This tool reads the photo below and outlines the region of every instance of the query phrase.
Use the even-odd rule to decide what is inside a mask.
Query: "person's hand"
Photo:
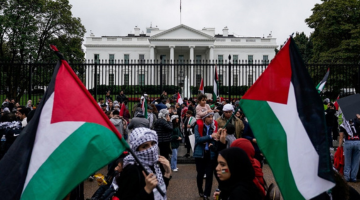
[[[226,144],[226,141],[227,131],[228,130],[224,129],[221,134],[220,137],[220,139],[219,139],[221,143]]]
[[[166,121],[170,121],[170,116],[168,114],[166,117]]]
[[[187,125],[187,128],[191,128],[191,125]]]
[[[184,124],[183,123],[182,128],[184,128]]]
[[[213,110],[208,110],[207,113],[209,113],[213,112]]]
[[[218,139],[219,138],[219,134],[215,132],[211,134],[211,137],[214,139]]]
[[[217,198],[220,194],[220,192],[214,192],[214,195],[213,196],[214,200],[218,199]]]
[[[158,160],[162,165],[165,171],[164,173],[164,177],[169,178],[170,178],[171,174],[171,169],[169,160],[167,160],[164,156],[160,156],[159,154],[159,158]]]
[[[178,140],[182,140],[182,138],[180,137],[178,137]]]
[[[253,138],[252,141],[254,144],[257,144],[256,138]]]
[[[143,174],[145,178],[145,182],[146,184],[144,188],[145,191],[149,194],[151,193],[154,188],[155,188],[158,183],[158,181],[156,177],[157,176],[152,173],[150,173],[147,177],[144,171],[142,171]]]

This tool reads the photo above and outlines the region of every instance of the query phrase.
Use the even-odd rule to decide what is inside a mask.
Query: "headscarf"
[[[166,120],[166,115],[170,113],[169,112],[167,109],[161,109],[158,115],[159,119],[161,118]]]
[[[250,161],[247,155],[243,150],[239,148],[234,147],[230,148],[220,151],[219,153],[226,161],[231,175],[229,179],[224,181],[219,181],[219,189],[221,190],[220,197],[222,199],[228,199],[234,190],[236,189],[236,193],[242,193],[242,199],[246,200],[249,199],[253,200],[259,198],[259,192],[256,186],[252,182],[255,176],[255,173],[252,166]]]
[[[254,158],[255,154],[255,150],[253,146],[249,140],[242,138],[238,138],[240,139],[237,139],[232,143],[230,147],[236,147],[241,149],[245,151],[245,152],[248,156],[253,168],[255,173],[255,177],[253,180],[254,184],[258,187],[264,197],[265,195],[264,183],[265,184],[263,177],[263,173],[262,171],[260,162],[258,160]]]
[[[147,128],[135,128],[130,135],[129,143],[131,148],[135,153],[137,157],[143,165],[147,172],[156,174],[156,176],[160,187],[166,194],[166,186],[162,174],[160,167],[157,165],[158,157],[158,148],[157,144],[143,151],[137,151],[138,147],[142,144],[149,141],[154,141],[158,144],[158,137],[155,131]],[[130,154],[124,158],[124,169],[128,165],[134,165],[136,161],[134,157]],[[153,190],[154,198],[161,200],[166,199],[166,196],[162,197],[162,196],[155,187]],[[156,172],[153,172],[149,166],[153,166]]]

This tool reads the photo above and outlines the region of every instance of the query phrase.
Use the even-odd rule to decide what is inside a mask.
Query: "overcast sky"
[[[214,27],[216,34],[222,34],[222,30],[226,25],[229,29],[229,33],[239,36],[255,36],[259,37],[266,36],[271,32],[273,37],[277,38],[277,44],[281,45],[291,33],[304,31],[308,36],[313,30],[306,25],[305,20],[312,14],[311,10],[316,3],[321,3],[321,0],[182,0],[182,23],[191,27],[199,30],[205,27]],[[86,37],[90,36],[90,29],[97,36],[123,36],[134,31],[134,27],[137,26],[143,31],[152,23],[153,27],[158,26],[161,30],[165,29],[169,29],[180,24],[180,0],[91,0],[70,0],[73,15],[80,18],[87,31]]]

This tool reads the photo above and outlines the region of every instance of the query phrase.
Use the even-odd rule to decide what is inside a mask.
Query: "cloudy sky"
[[[311,10],[316,3],[321,3],[321,0],[182,0],[182,23],[196,29],[201,29],[204,27],[214,27],[217,34],[222,33],[222,29],[226,26],[229,28],[229,32],[239,36],[255,36],[259,37],[266,36],[271,32],[273,37],[277,38],[277,45],[283,44],[286,39],[291,33],[304,31],[308,36],[313,30],[306,25],[305,20],[312,14]],[[97,36],[122,36],[132,32],[137,25],[143,32],[152,22],[153,27],[157,26],[161,29],[168,29],[176,26],[180,24],[180,0],[92,0],[70,0],[73,15],[80,18],[87,31],[86,37],[90,35],[90,30]]]

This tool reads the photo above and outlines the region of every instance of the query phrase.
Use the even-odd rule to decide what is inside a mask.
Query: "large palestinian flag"
[[[326,138],[326,126],[322,102],[318,94],[299,54],[294,41],[291,37],[259,78],[242,98],[240,104],[249,122],[251,128],[257,140],[258,145],[268,161],[283,196],[285,200],[297,200],[310,199],[334,187],[328,144]]]
[[[34,117],[26,127],[0,162],[0,194],[2,200],[36,200],[40,199],[49,200],[61,200],[76,186],[94,172],[118,157],[128,146],[117,130],[100,108],[65,60],[61,59],[56,66],[52,79],[42,101],[36,110]]]
[[[319,94],[320,93],[321,93],[326,83],[329,76],[330,70],[330,68],[328,68],[327,72],[323,78],[316,87],[316,88]]]

